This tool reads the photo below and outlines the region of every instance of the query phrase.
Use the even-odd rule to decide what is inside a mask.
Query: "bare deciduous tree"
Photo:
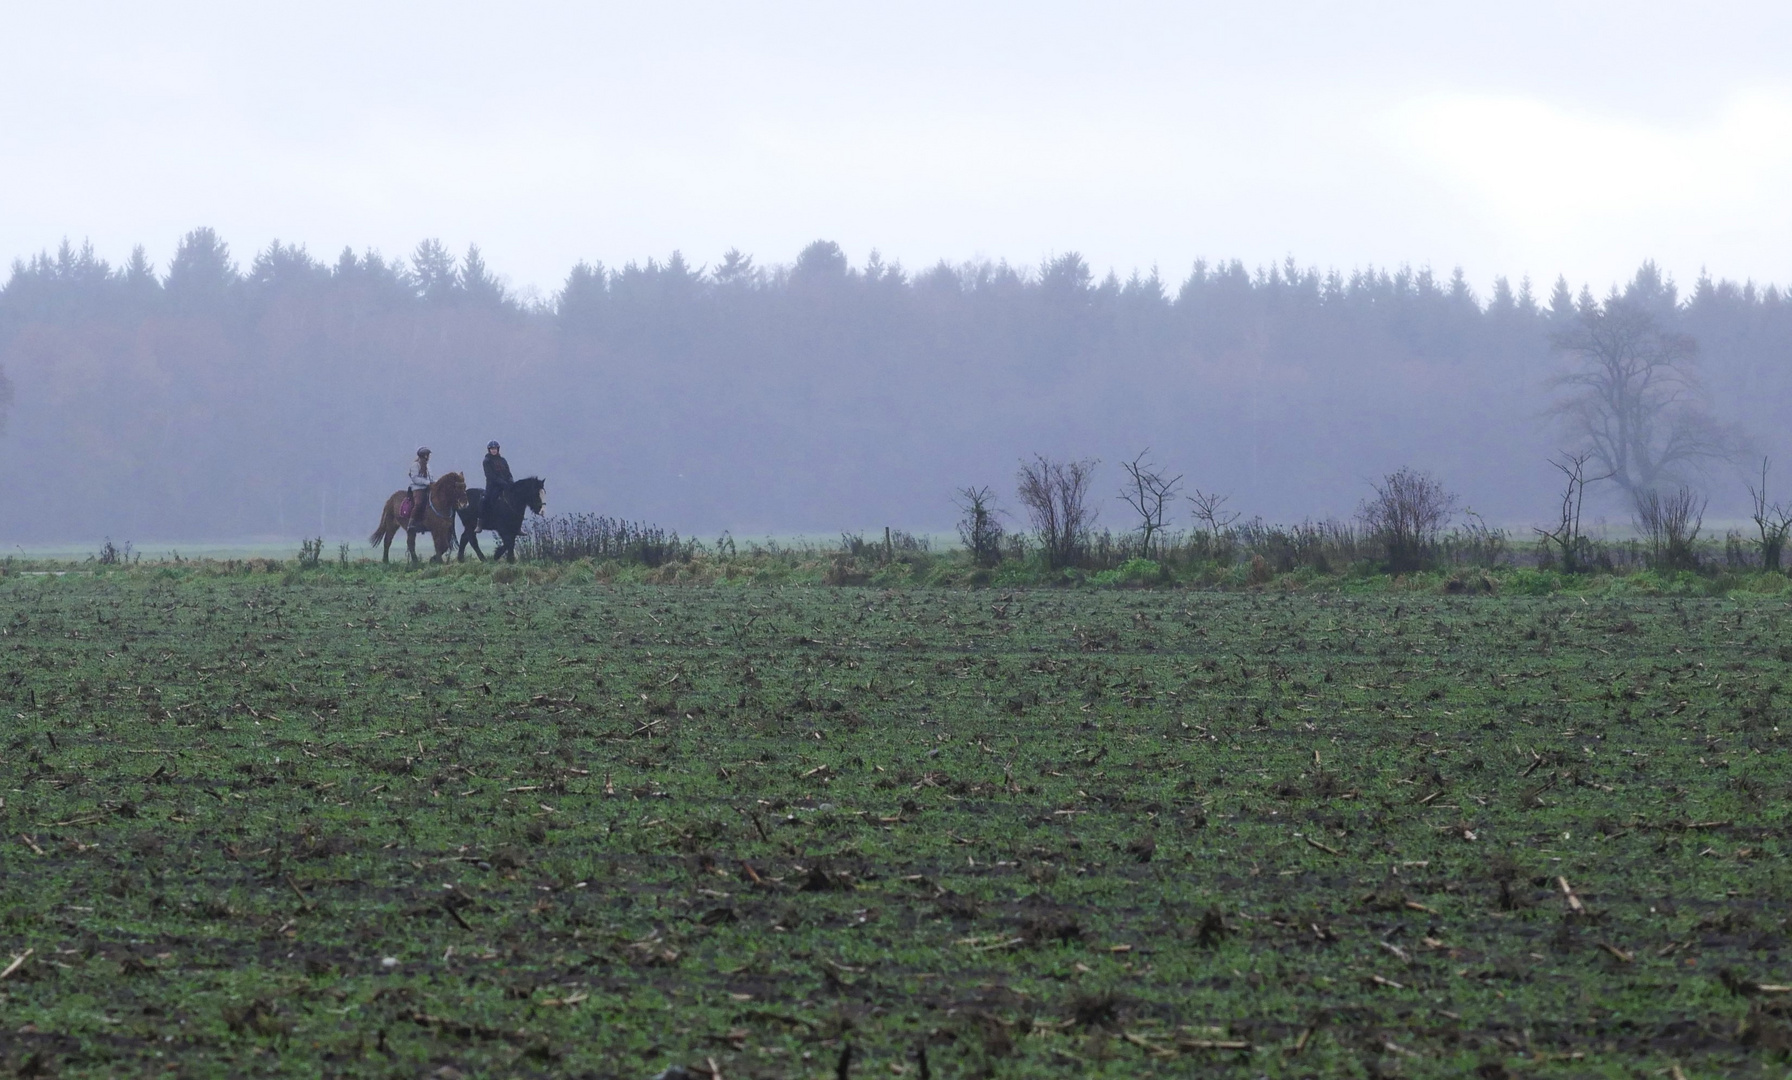
[[[1194,508],[1196,520],[1205,525],[1207,534],[1216,538],[1223,532],[1229,529],[1240,517],[1239,512],[1224,510],[1224,505],[1229,499],[1229,495],[1204,492],[1197,488],[1189,499]]]
[[[1056,569],[1075,565],[1082,557],[1089,531],[1097,517],[1096,511],[1087,504],[1087,492],[1096,462],[1089,460],[1057,463],[1037,454],[1033,462],[1023,462],[1017,475],[1018,499],[1026,509],[1037,539],[1049,565]]]
[[[1592,456],[1590,452],[1574,453],[1564,451],[1549,463],[1564,475],[1565,482],[1556,529],[1535,529],[1543,542],[1559,555],[1564,571],[1574,574],[1585,568],[1587,541],[1581,531],[1581,519],[1586,484],[1609,478],[1605,476],[1591,477],[1586,476],[1586,465]]]
[[[1769,459],[1762,457],[1760,486],[1749,485],[1753,508],[1752,518],[1758,527],[1763,568],[1772,571],[1780,571],[1782,554],[1792,527],[1792,508],[1780,503],[1769,503],[1768,498],[1767,479],[1769,468]]]
[[[1150,448],[1122,466],[1127,473],[1128,482],[1120,497],[1138,515],[1143,555],[1148,558],[1154,557],[1154,539],[1165,527],[1165,518],[1168,506],[1178,493],[1182,476],[1165,477],[1156,465],[1146,460]]]
[[[958,493],[958,505],[965,515],[958,524],[958,534],[977,566],[994,567],[1001,561],[1001,547],[1004,531],[999,519],[1001,512],[996,506],[994,493],[987,486],[962,488]]]
[[[1398,572],[1420,569],[1425,566],[1442,530],[1454,514],[1457,501],[1434,477],[1404,466],[1373,486],[1375,495],[1360,506],[1359,518],[1384,549],[1389,569]]]
[[[1595,461],[1638,507],[1647,494],[1683,480],[1685,472],[1732,457],[1740,441],[1705,410],[1702,388],[1694,371],[1699,346],[1692,337],[1662,327],[1649,311],[1615,298],[1602,305],[1588,306],[1570,328],[1552,338],[1555,348],[1571,359],[1573,368],[1554,382],[1569,394],[1553,408]]]

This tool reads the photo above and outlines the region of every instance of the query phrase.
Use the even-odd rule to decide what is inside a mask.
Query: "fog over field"
[[[0,298],[0,358],[13,382],[11,498],[37,511],[8,522],[14,539],[343,534],[371,528],[381,497],[398,486],[415,443],[432,445],[438,469],[477,470],[485,440],[499,438],[518,472],[547,476],[553,505],[649,519],[696,532],[950,526],[956,488],[982,483],[1006,491],[1021,455],[1097,456],[1112,466],[1146,448],[1195,486],[1232,493],[1235,508],[1281,520],[1351,513],[1370,480],[1407,463],[1433,472],[1491,521],[1543,520],[1556,478],[1545,460],[1573,434],[1549,411],[1552,375],[1568,366],[1550,342],[1599,305],[1560,282],[1542,295],[1500,279],[1483,302],[1465,282],[1404,268],[1339,275],[1298,266],[1198,265],[1186,279],[1096,277],[1074,253],[1030,269],[984,263],[905,270],[870,256],[854,264],[830,241],[810,244],[793,263],[760,268],[744,254],[698,268],[677,255],[612,269],[580,263],[549,302],[522,304],[506,292],[474,250],[459,259],[427,242],[406,262],[348,250],[327,264],[287,245],[261,251],[241,274],[217,236],[190,233],[165,279],[138,261],[115,268],[72,248],[18,265]],[[1782,446],[1776,418],[1792,387],[1792,308],[1777,291],[1702,279],[1684,296],[1646,265],[1614,299],[1696,339],[1711,411],[1768,449]],[[1724,506],[1742,490],[1735,468],[1716,463],[1702,481]]]
[[[500,439],[516,472],[548,477],[550,507],[645,519],[701,535],[951,528],[955,488],[987,484],[1007,498],[1022,457],[1098,458],[1105,521],[1124,528],[1117,464],[1142,452],[1245,513],[1284,521],[1352,514],[1371,480],[1405,464],[1428,470],[1488,520],[1520,527],[1550,517],[1557,478],[1547,459],[1587,434],[1560,414],[1576,359],[1551,343],[1616,304],[1697,347],[1675,370],[1676,400],[1723,443],[1670,476],[1710,494],[1712,516],[1738,516],[1762,454],[1792,464],[1782,418],[1792,375],[1789,271],[1792,91],[1777,50],[1790,17],[1772,6],[1731,6],[1691,24],[1667,4],[1608,10],[1520,4],[1482,12],[1383,4],[1372,14],[1317,5],[1081,7],[998,3],[867,13],[820,5],[663,5],[651,10],[318,5],[279,18],[226,5],[186,4],[141,14],[77,4],[27,12],[0,46],[0,257],[17,257],[0,290],[0,364],[10,385],[1,480],[4,543],[365,535],[420,442],[442,467],[476,471],[485,441]],[[1591,514],[1626,523],[1629,504],[1607,484]]]

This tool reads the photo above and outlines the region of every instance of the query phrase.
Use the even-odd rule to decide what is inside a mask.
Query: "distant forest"
[[[988,484],[1009,501],[1022,457],[1101,458],[1103,522],[1126,527],[1117,464],[1143,450],[1194,487],[1231,493],[1231,507],[1281,522],[1352,513],[1373,479],[1404,464],[1428,470],[1490,521],[1519,525],[1549,519],[1557,476],[1545,460],[1568,441],[1549,418],[1551,377],[1563,367],[1549,340],[1597,298],[1559,279],[1541,293],[1500,279],[1483,298],[1462,277],[1406,268],[1322,272],[1296,265],[1197,264],[1184,279],[1097,277],[1076,253],[1026,268],[984,262],[911,271],[873,255],[855,267],[835,243],[814,242],[787,265],[762,266],[738,251],[704,267],[678,256],[615,268],[580,263],[549,301],[520,302],[473,248],[460,257],[427,240],[405,261],[345,250],[332,262],[277,242],[241,266],[213,230],[193,230],[163,274],[139,250],[117,267],[74,245],[16,262],[0,296],[0,363],[8,382],[5,542],[366,535],[418,443],[433,447],[437,466],[476,472],[485,441],[498,438],[518,475],[545,475],[550,507],[650,520],[708,537],[871,528],[950,529],[956,488]],[[1696,341],[1711,412],[1783,461],[1791,490],[1792,295],[1703,277],[1684,295],[1648,263],[1617,293]],[[1704,477],[1713,514],[1742,512],[1744,461]],[[1610,497],[1589,512],[1627,522],[1628,506]]]

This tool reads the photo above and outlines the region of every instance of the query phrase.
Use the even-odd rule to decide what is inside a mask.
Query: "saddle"
[[[397,510],[398,518],[401,524],[409,524],[412,520],[414,514],[419,508],[419,500],[430,498],[428,491],[406,490]]]
[[[507,505],[509,497],[509,487],[494,491],[489,488],[485,490],[479,505],[478,522],[480,529],[487,531],[498,531],[497,525],[491,518],[501,508]]]

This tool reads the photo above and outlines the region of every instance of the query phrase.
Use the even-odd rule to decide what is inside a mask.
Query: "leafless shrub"
[[[1470,508],[1463,512],[1464,522],[1447,538],[1452,560],[1475,566],[1490,569],[1504,562],[1509,552],[1509,537],[1505,530],[1488,525],[1483,517]]]
[[[1587,477],[1586,464],[1594,456],[1590,451],[1577,454],[1563,451],[1550,464],[1564,475],[1564,486],[1556,527],[1552,529],[1536,528],[1540,541],[1551,555],[1559,557],[1564,571],[1570,573],[1580,572],[1588,567],[1589,543],[1581,531],[1582,510],[1586,484],[1610,477],[1610,473],[1597,477]]]
[[[107,538],[99,552],[95,555],[89,557],[89,561],[96,562],[101,565],[122,565],[131,563],[133,559],[132,544],[128,541],[121,546],[115,544],[111,539]]]
[[[1769,469],[1769,459],[1762,457],[1760,484],[1758,488],[1751,482],[1749,486],[1753,507],[1752,517],[1759,530],[1759,543],[1763,569],[1777,572],[1781,570],[1781,557],[1792,528],[1792,508],[1780,503],[1769,503],[1768,498],[1767,477]]]
[[[893,557],[898,554],[925,554],[931,552],[931,540],[925,535],[916,535],[903,529],[893,529],[886,527],[885,547]]]
[[[880,566],[888,565],[902,556],[911,560],[930,551],[931,544],[927,537],[915,535],[907,531],[886,526],[882,538],[867,539],[862,533],[842,532],[838,552],[851,558],[868,560]]]
[[[1149,448],[1131,461],[1122,463],[1129,479],[1120,496],[1139,518],[1140,552],[1145,558],[1155,558],[1158,552],[1153,538],[1164,530],[1167,507],[1178,493],[1182,476],[1166,477],[1158,466],[1146,460]]]
[[[1366,557],[1364,539],[1350,523],[1331,520],[1316,522],[1309,521],[1290,526],[1272,525],[1257,517],[1235,528],[1228,528],[1227,534],[1256,558],[1262,558],[1272,573],[1286,573],[1302,568],[1328,573],[1340,570]]]
[[[1380,544],[1389,569],[1395,573],[1423,569],[1430,563],[1439,535],[1455,513],[1456,496],[1446,491],[1440,482],[1428,474],[1404,466],[1373,486],[1374,496],[1363,503],[1358,514],[1366,529]]]
[[[1741,571],[1751,569],[1755,564],[1742,533],[1734,529],[1726,530],[1724,541],[1724,559],[1726,567],[1733,571]]]
[[[1072,567],[1081,559],[1090,530],[1098,514],[1087,502],[1087,493],[1096,462],[1089,460],[1057,463],[1037,454],[1032,462],[1023,462],[1017,475],[1018,499],[1026,509],[1037,541],[1048,565],[1054,568]]]
[[[648,567],[656,567],[672,561],[687,562],[695,555],[698,545],[658,526],[589,514],[571,514],[536,518],[518,540],[518,557],[533,561],[568,562],[583,558],[640,563]]]
[[[1658,569],[1697,570],[1699,563],[1695,545],[1703,523],[1702,518],[1707,500],[1688,487],[1683,486],[1669,492],[1647,491],[1637,497],[1636,523],[1649,548],[1651,565]]]
[[[965,516],[958,522],[958,534],[966,550],[970,553],[975,564],[984,567],[993,567],[1001,563],[1004,529],[999,520],[1001,512],[996,506],[994,493],[986,487],[967,487],[959,490],[957,504]]]

